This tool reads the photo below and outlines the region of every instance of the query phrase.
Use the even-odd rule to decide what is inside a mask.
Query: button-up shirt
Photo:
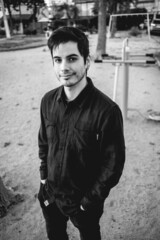
[[[41,124],[39,132],[39,157],[41,161],[40,169],[41,179],[47,179],[51,187],[53,196],[60,202],[60,206],[65,212],[75,210],[81,203],[84,208],[87,208],[103,202],[108,195],[111,188],[115,186],[119,181],[123,169],[125,158],[125,147],[123,131],[123,123],[121,111],[116,103],[96,88],[92,83],[91,79],[87,78],[88,83],[75,100],[68,102],[65,99],[65,95],[63,85],[49,92],[42,98],[41,107]]]

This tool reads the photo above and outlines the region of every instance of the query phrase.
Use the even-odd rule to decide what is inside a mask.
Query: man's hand
[[[44,184],[46,183],[46,179],[41,179],[41,183]]]
[[[85,210],[82,205],[80,205],[80,209],[83,211],[85,211]]]

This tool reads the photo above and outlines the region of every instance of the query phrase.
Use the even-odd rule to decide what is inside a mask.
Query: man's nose
[[[64,71],[69,70],[69,65],[67,61],[65,60],[64,59],[61,63],[61,70]]]

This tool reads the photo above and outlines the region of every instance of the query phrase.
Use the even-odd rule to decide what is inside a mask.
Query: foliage
[[[28,8],[33,8],[34,5],[39,6],[42,4],[44,4],[44,0],[38,0],[40,1],[36,0],[4,0],[4,3],[5,7],[9,8],[8,7],[12,8],[11,7],[15,10],[19,11],[19,6],[23,4],[26,5],[27,5]]]
[[[94,6],[92,10],[92,11],[94,15],[98,15],[98,13],[99,5],[98,0],[95,0]]]
[[[133,26],[130,31],[129,34],[130,36],[134,36],[135,37],[141,34],[141,31],[137,28],[139,27]]]
[[[5,34],[5,30],[1,29],[0,30],[0,36],[4,36]]]
[[[32,19],[37,20],[36,18],[38,7],[41,7],[45,5],[44,0],[21,0],[21,3],[27,6],[27,9],[32,9],[33,11]]]
[[[119,12],[129,12],[131,2],[136,8],[138,1],[139,0],[106,0],[107,4],[106,9],[109,14],[112,14],[117,12],[117,5],[119,8]],[[95,0],[95,2],[93,10],[92,9],[93,14],[97,15],[99,11],[99,0]]]
[[[44,6],[45,5],[44,0],[4,0],[5,7],[11,12],[11,8],[12,8],[17,11],[19,11],[20,6],[22,5],[26,5],[27,7],[27,9],[33,9],[33,13],[34,17],[36,16],[37,12],[37,8],[40,7]]]
[[[31,19],[34,23],[37,19],[36,18],[38,7],[41,7],[45,5],[44,0],[4,0],[4,4],[7,9],[8,9],[9,15],[9,22],[11,34],[13,31],[13,24],[12,9],[13,9],[18,12],[19,12],[20,25],[21,33],[23,33],[23,26],[21,14],[21,5],[26,5],[27,7],[27,9],[33,9],[33,13]]]
[[[4,5],[7,9],[8,7],[11,8],[12,7],[16,9],[17,5],[18,7],[19,1],[17,0],[13,1],[15,0],[2,0],[4,1]]]
[[[45,4],[44,1],[45,0],[4,0],[4,2],[5,6],[9,5],[15,9],[20,5],[23,4],[27,6],[29,8],[33,8],[35,6],[41,6]]]
[[[27,5],[28,8],[33,8],[34,6],[39,7],[44,6],[45,5],[44,0],[21,0],[21,3],[25,3],[23,4]]]
[[[51,15],[54,17],[52,18],[57,20],[56,22],[65,19],[67,20],[67,25],[69,26],[75,24],[75,20],[77,19],[79,11],[76,5],[74,5],[65,3],[60,5],[53,4],[52,6]],[[55,25],[51,27],[54,28],[55,28],[56,23],[55,22],[51,24],[51,25]]]
[[[64,16],[69,19],[76,19],[78,16],[78,7],[77,9],[76,5],[70,5],[66,3],[65,3],[61,5],[53,5],[53,12],[54,18],[59,19],[64,17]]]
[[[37,34],[37,30],[36,29],[32,30],[28,29],[25,29],[24,32],[25,35],[36,35]]]

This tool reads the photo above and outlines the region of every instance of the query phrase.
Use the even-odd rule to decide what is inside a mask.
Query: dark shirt
[[[94,86],[91,79],[87,78],[88,84],[82,91],[75,100],[67,103],[65,97],[63,86],[57,88],[49,92],[42,98],[41,107],[41,124],[39,134],[39,157],[41,161],[40,169],[41,179],[47,179],[52,190],[52,193],[62,209],[68,213],[76,210],[80,204],[87,209],[103,202],[108,195],[111,188],[115,186],[119,181],[124,166],[125,156],[125,147],[123,131],[123,122],[121,112],[117,104],[113,102],[110,98],[105,95]]]

